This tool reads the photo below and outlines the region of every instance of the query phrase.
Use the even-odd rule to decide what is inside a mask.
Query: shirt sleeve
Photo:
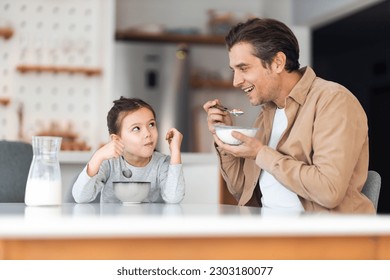
[[[232,155],[223,151],[218,147],[216,145],[215,149],[220,162],[220,168],[221,174],[224,180],[229,191],[237,201],[239,201],[243,192],[245,179],[245,175],[243,171],[243,164],[244,160],[240,158],[235,157]]]

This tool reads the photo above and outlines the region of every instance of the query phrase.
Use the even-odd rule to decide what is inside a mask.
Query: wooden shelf
[[[13,35],[13,30],[10,28],[4,28],[0,27],[0,37],[2,37],[6,39],[6,40],[11,38]]]
[[[190,84],[193,89],[207,88],[220,89],[234,89],[232,82],[233,81],[218,80],[214,80],[210,79],[206,80],[196,79],[191,79]]]
[[[223,36],[211,35],[190,35],[167,33],[154,33],[140,32],[121,30],[117,30],[115,36],[116,40],[127,41],[149,42],[160,43],[185,43],[192,44],[215,45],[224,45],[225,41]]]
[[[6,106],[10,103],[10,99],[8,98],[4,98],[0,97],[0,105]]]
[[[34,65],[17,65],[17,70],[22,73],[31,72],[39,72],[60,73],[79,74],[83,74],[89,76],[95,76],[100,75],[102,74],[102,70],[98,68],[78,67],[64,67],[56,66]]]

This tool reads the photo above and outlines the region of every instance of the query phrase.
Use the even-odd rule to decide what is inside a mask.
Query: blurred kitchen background
[[[141,98],[150,103],[156,110],[161,138],[158,148],[163,152],[169,152],[163,136],[168,128],[175,126],[184,134],[183,153],[202,156],[206,162],[212,152],[212,139],[207,130],[203,102],[217,97],[225,106],[243,109],[246,115],[236,118],[237,125],[250,125],[259,112],[257,108],[251,107],[240,91],[232,87],[232,74],[228,66],[228,57],[223,38],[231,25],[251,17],[271,17],[281,20],[290,26],[298,37],[301,49],[300,65],[311,65],[319,76],[342,83],[359,98],[369,117],[371,149],[370,168],[378,171],[382,177],[382,188],[378,213],[390,213],[389,191],[386,187],[390,180],[385,168],[384,158],[390,158],[390,148],[385,143],[385,121],[389,119],[385,111],[389,107],[390,85],[389,73],[390,53],[390,1],[376,0],[245,0],[203,0],[191,1],[169,0],[0,0],[0,139],[31,141],[31,135],[58,135],[63,137],[63,164],[72,165],[75,173],[86,162],[93,151],[108,140],[106,115],[114,100],[121,96]]]

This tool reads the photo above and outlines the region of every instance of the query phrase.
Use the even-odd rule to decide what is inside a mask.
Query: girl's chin
[[[136,151],[131,152],[131,153],[133,157],[144,158],[149,158],[153,155],[154,149],[155,148],[147,148],[149,149],[142,148],[144,149],[140,149]]]
[[[144,155],[146,157],[150,157],[153,153],[155,149],[156,148],[151,146],[149,147],[145,147],[140,151],[142,155]]]
[[[149,163],[153,153],[138,152],[138,153],[132,155],[132,159],[129,163],[135,166],[145,166]]]

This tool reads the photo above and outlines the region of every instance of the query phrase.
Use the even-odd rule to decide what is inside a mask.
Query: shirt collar
[[[291,98],[296,102],[301,105],[305,102],[307,95],[316,77],[316,75],[314,71],[311,67],[307,66],[300,69],[299,70],[302,74],[301,78],[298,82],[293,88],[288,96],[289,97]]]
[[[298,70],[302,75],[301,79],[298,82],[293,88],[287,98],[291,98],[292,99],[300,105],[302,105],[305,101],[312,84],[316,77],[316,75],[314,71],[311,67],[307,66]],[[276,106],[273,102],[269,102],[263,105],[263,109],[268,110],[277,108],[276,107]]]

